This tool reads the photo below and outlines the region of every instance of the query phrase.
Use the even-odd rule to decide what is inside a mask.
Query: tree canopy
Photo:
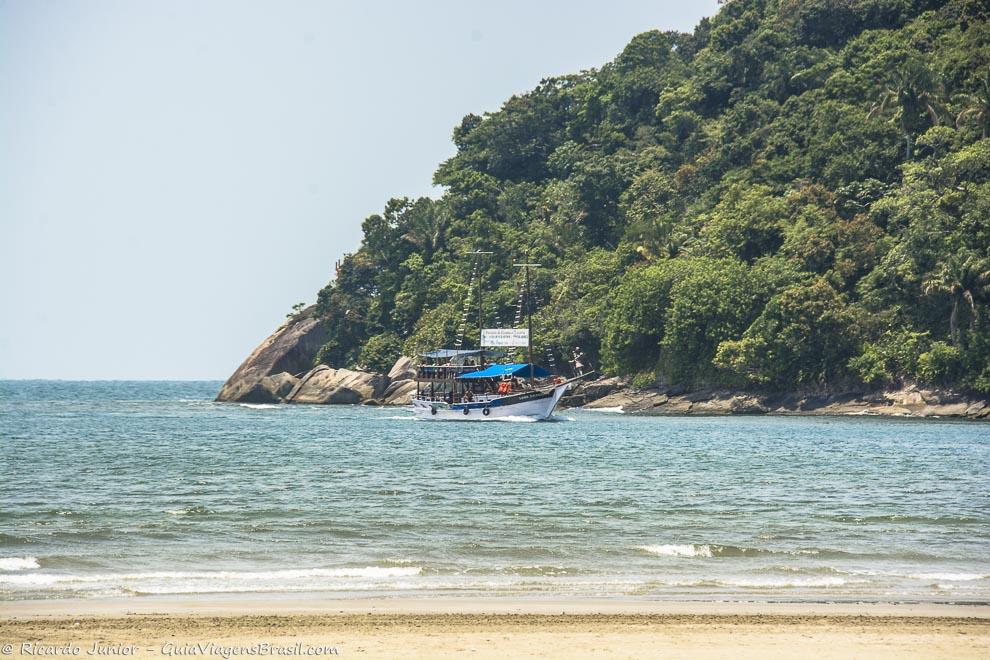
[[[478,287],[485,292],[479,310],[487,326],[511,326],[518,320],[519,276],[512,264],[525,256],[544,265],[533,274],[535,342],[559,362],[576,345],[607,373],[640,375],[639,382],[784,388],[933,383],[990,392],[990,37],[988,4],[974,0],[731,0],[690,34],[654,31],[637,35],[615,59],[598,69],[544,80],[531,92],[510,98],[497,112],[467,115],[452,133],[457,153],[438,167],[433,181],[444,188],[440,198],[396,199],[363,222],[364,238],[318,295],[318,312],[328,323],[330,338],[317,359],[332,365],[383,369],[400,352],[477,343]],[[476,250],[495,253],[480,260],[469,253]]]

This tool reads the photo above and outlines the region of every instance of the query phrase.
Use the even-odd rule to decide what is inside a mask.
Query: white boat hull
[[[550,418],[559,400],[571,386],[569,382],[558,385],[550,390],[477,400],[470,403],[462,403],[448,404],[444,402],[413,398],[412,404],[415,415],[420,418],[437,421],[499,421],[528,419],[534,421],[545,420]]]

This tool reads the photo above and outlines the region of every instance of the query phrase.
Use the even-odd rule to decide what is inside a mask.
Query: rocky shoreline
[[[657,389],[634,389],[615,378],[592,381],[561,401],[562,405],[643,415],[866,415],[904,417],[990,419],[990,403],[986,398],[945,390],[920,388],[914,385],[895,390],[855,391],[826,393],[812,392],[759,393],[721,389],[707,389],[675,394]]]
[[[900,417],[990,419],[990,401],[985,397],[953,391],[909,386],[901,389],[872,391],[759,393],[721,389],[706,389],[689,392],[633,388],[622,378],[604,378],[583,383],[561,401],[561,406],[613,411],[639,415],[872,415]],[[317,352],[326,340],[326,327],[315,315],[315,307],[309,307],[289,319],[259,345],[224,384],[217,396],[216,401],[258,403],[408,405],[415,391],[415,373],[412,358],[401,357],[387,374],[312,365]]]
[[[344,369],[334,369],[325,365],[313,366],[315,356],[327,337],[326,326],[315,315],[315,306],[311,306],[288,319],[257,347],[224,384],[216,397],[216,401],[254,403],[361,404],[382,404],[401,405],[408,404],[415,390],[415,372],[411,358],[401,358],[388,374]]]

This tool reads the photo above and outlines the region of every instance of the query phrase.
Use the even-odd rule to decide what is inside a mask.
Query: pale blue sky
[[[532,89],[542,78],[597,67],[614,57],[634,34],[653,28],[686,30],[717,10],[717,2],[533,1],[360,2],[78,1],[0,0],[0,329],[0,378],[225,378],[298,301],[310,302],[331,276],[335,259],[358,246],[362,218],[381,209],[390,196],[437,194],[430,184],[435,165],[453,153],[450,132],[465,113],[495,110],[511,95]]]

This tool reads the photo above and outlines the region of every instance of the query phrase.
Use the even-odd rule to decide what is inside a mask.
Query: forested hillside
[[[604,373],[636,375],[634,383],[786,389],[922,383],[990,392],[990,5],[981,0],[731,0],[690,34],[652,31],[637,35],[615,60],[595,70],[545,80],[532,92],[509,99],[497,113],[466,116],[452,134],[458,151],[433,174],[445,193],[438,199],[397,199],[363,222],[363,243],[340,263],[335,279],[319,292],[317,312],[327,320],[331,337],[316,359],[329,365],[387,369],[398,355],[456,343],[466,303],[472,306],[464,346],[477,345],[476,299],[466,302],[475,262],[485,292],[486,325],[514,323],[520,276],[512,264],[527,254],[545,267],[534,271],[536,344],[563,357],[564,347],[580,346]],[[479,262],[469,254],[473,249],[496,253]]]

